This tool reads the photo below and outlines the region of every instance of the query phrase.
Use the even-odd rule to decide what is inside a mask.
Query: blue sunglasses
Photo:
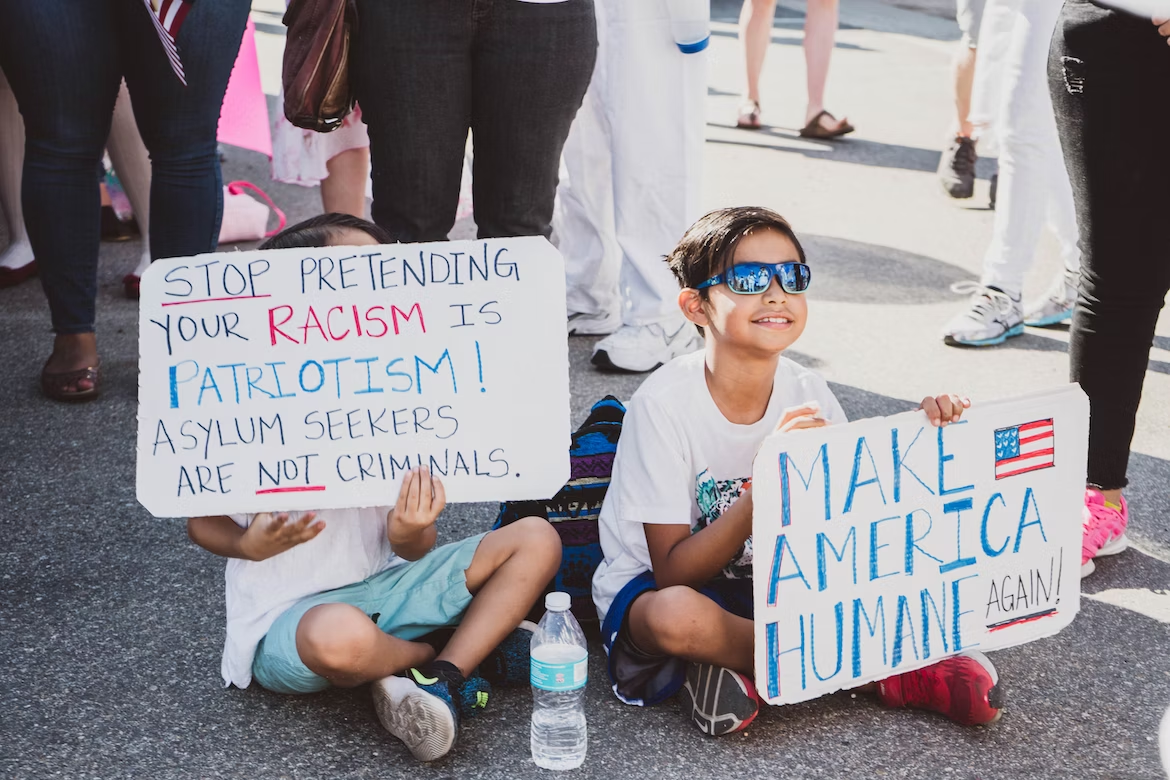
[[[777,279],[782,289],[789,294],[798,294],[806,292],[811,282],[811,269],[806,263],[792,261],[774,264],[757,263],[753,262],[737,264],[697,285],[695,289],[702,289],[725,283],[733,293],[748,295],[764,293],[768,288],[774,275]]]

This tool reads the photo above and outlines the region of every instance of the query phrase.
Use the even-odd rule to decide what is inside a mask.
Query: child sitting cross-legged
[[[604,559],[593,578],[593,597],[599,612],[613,690],[623,702],[641,705],[657,704],[685,687],[684,704],[696,726],[714,737],[744,729],[758,713],[759,701],[753,683],[754,640],[752,590],[752,463],[759,446],[770,433],[845,423],[845,415],[823,378],[782,356],[806,328],[811,271],[799,242],[786,220],[768,209],[744,207],[712,211],[689,229],[667,260],[682,288],[678,300],[683,314],[705,334],[705,350],[674,359],[648,378],[630,400],[613,467],[612,481],[599,518]],[[972,651],[919,670],[892,676],[870,687],[885,705],[933,709],[962,724],[988,724],[1000,716],[996,670],[984,655]],[[957,421],[970,401],[950,394],[925,398],[920,405],[935,426]]]
[[[453,746],[461,719],[485,707],[491,682],[527,683],[530,631],[518,627],[557,570],[561,557],[559,536],[543,518],[527,517],[500,529],[436,548],[436,521],[446,504],[443,484],[423,467],[405,473],[396,503],[390,507],[190,518],[188,536],[203,548],[229,559],[226,571],[227,633],[222,663],[224,685],[248,686],[253,679],[273,693],[300,694],[370,683],[380,722],[423,762],[444,756]],[[261,248],[391,243],[377,226],[351,216],[325,215],[290,228]],[[432,645],[418,640],[435,629],[457,626],[438,655]]]

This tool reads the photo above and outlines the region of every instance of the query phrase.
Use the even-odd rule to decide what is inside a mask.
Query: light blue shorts
[[[258,646],[252,669],[254,680],[267,690],[287,694],[313,693],[328,688],[331,683],[306,667],[296,650],[296,631],[302,617],[309,609],[322,604],[341,603],[352,605],[371,617],[381,631],[401,639],[413,640],[435,629],[457,625],[473,598],[466,588],[466,572],[485,533],[433,549],[418,561],[404,563],[359,582],[305,598],[280,615]]]

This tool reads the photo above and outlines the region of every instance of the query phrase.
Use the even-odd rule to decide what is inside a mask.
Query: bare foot
[[[44,371],[51,374],[64,373],[97,366],[99,361],[95,334],[91,332],[79,334],[58,334],[55,338],[53,352],[45,364]],[[87,378],[68,383],[61,388],[67,393],[77,393],[91,391],[94,387],[94,382]]]

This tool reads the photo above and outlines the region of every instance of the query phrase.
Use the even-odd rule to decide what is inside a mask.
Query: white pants
[[[702,155],[705,129],[706,53],[682,54],[673,40],[666,0],[595,0],[599,31],[598,58],[593,78],[563,150],[567,175],[560,183],[554,228],[566,260],[569,313],[620,314],[624,325],[642,325],[682,320],[676,301],[680,287],[663,260],[700,213]]]
[[[1057,237],[1064,266],[1073,272],[1079,269],[1080,260],[1072,192],[1063,159],[1048,87],[1047,64],[1049,45],[1062,4],[1056,0],[989,0],[980,33],[973,101],[976,122],[992,116],[1000,144],[996,214],[992,239],[984,258],[982,284],[998,287],[1014,297],[1020,297],[1025,275],[1032,262],[1042,228],[1046,222]]]

